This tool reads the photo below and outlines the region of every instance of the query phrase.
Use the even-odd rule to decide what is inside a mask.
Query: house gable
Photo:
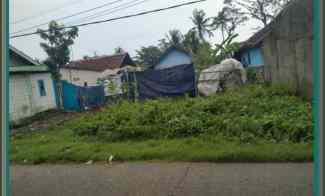
[[[190,54],[183,50],[173,47],[168,49],[167,49],[165,53],[163,54],[159,60],[159,61],[154,67],[154,69],[164,69],[174,67],[180,65],[192,64],[192,59],[190,55]]]
[[[30,66],[37,65],[39,64],[30,57],[21,51],[12,46],[9,47],[10,59],[11,63],[10,66]]]

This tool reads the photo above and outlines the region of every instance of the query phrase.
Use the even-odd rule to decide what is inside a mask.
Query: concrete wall
[[[312,49],[311,45],[312,41],[312,13],[310,9],[310,5],[308,0],[298,0],[275,21],[276,22],[270,34],[264,39],[262,49],[265,65],[265,78],[274,83],[283,83],[289,85],[301,95],[307,98],[311,98],[312,94],[312,60],[311,62]]]
[[[9,99],[10,117],[10,121],[18,121],[24,118],[29,117],[37,113],[51,109],[56,108],[54,89],[52,79],[50,73],[28,73],[24,74],[10,74],[9,86],[10,100]],[[38,80],[43,80],[45,88],[46,96],[41,96],[39,91]]]
[[[62,80],[66,80],[76,85],[80,86],[84,86],[84,83],[87,82],[88,86],[96,86],[97,84],[97,80],[100,76],[101,72],[90,71],[84,70],[66,69],[61,69],[60,71],[62,78]]]
[[[179,65],[189,64],[192,63],[191,57],[187,54],[183,52],[175,50],[173,50],[173,51],[166,55],[155,67],[155,69],[164,69],[172,67]]]

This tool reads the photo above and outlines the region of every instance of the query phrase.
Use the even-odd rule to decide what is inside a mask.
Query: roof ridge
[[[85,59],[74,60],[69,62],[70,63],[74,62],[78,62],[90,60],[96,60],[109,57],[121,56],[125,56],[129,53],[126,52],[124,53],[115,54],[109,55],[103,55],[99,56],[89,57]]]

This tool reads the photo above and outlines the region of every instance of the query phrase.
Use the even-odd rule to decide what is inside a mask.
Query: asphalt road
[[[312,163],[302,163],[298,164],[290,163],[271,163],[267,164],[229,163],[218,164],[208,163],[149,163],[140,162],[136,163],[121,163],[110,165],[99,164],[91,165],[54,165],[22,166],[16,165],[11,167],[12,195],[16,196],[115,196],[199,196],[203,195],[208,196],[299,196],[307,196],[312,195]]]

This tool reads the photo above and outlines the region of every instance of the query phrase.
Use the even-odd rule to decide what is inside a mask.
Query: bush
[[[246,143],[254,142],[256,139],[261,138],[277,142],[285,141],[298,142],[312,142],[312,129],[311,108],[310,103],[305,102],[299,98],[292,95],[291,91],[287,87],[279,86],[251,85],[237,90],[228,91],[226,93],[204,98],[190,98],[150,100],[143,103],[136,102],[136,103],[123,102],[115,106],[105,108],[104,110],[93,115],[86,115],[71,122],[70,126],[74,133],[83,136],[95,136],[106,141],[137,140],[165,138],[179,138],[190,137],[200,135],[221,135],[231,138],[239,138],[240,141]]]

